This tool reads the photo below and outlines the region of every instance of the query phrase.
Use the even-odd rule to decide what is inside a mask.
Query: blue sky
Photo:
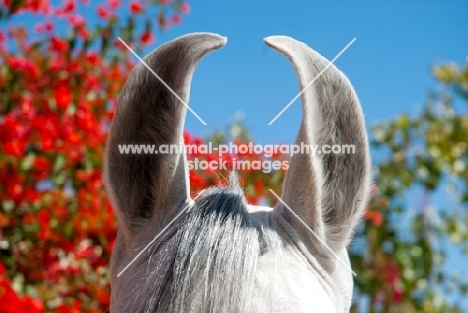
[[[299,98],[271,127],[266,125],[299,91],[296,76],[288,60],[263,44],[263,38],[272,35],[287,35],[304,42],[330,60],[336,56],[340,50],[354,38],[356,42],[334,63],[350,78],[361,101],[368,126],[378,121],[389,119],[403,112],[416,113],[424,102],[427,91],[437,86],[429,71],[431,65],[447,61],[464,62],[468,55],[468,1],[396,1],[387,2],[379,1],[279,1],[242,1],[190,1],[191,11],[180,26],[158,35],[158,43],[164,42],[186,33],[200,31],[216,32],[229,38],[225,47],[207,56],[200,64],[194,75],[191,91],[190,105],[209,125],[204,127],[192,114],[188,114],[186,128],[196,134],[209,134],[215,129],[224,129],[237,112],[243,112],[246,124],[257,141],[264,143],[293,142],[302,116]]]

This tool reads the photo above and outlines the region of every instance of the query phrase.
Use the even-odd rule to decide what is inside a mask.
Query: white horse
[[[283,183],[282,200],[315,232],[314,236],[281,201],[275,208],[248,205],[234,175],[230,176],[230,187],[213,187],[205,191],[193,202],[190,195],[186,154],[127,155],[119,153],[118,144],[177,144],[182,141],[186,107],[140,62],[132,71],[121,93],[106,148],[104,174],[106,188],[117,215],[119,229],[111,262],[111,312],[162,312],[166,313],[199,312],[226,313],[241,312],[350,312],[353,285],[352,273],[339,260],[349,265],[347,246],[366,204],[370,182],[370,157],[362,110],[350,82],[333,64],[301,95],[303,116],[296,144],[322,145],[349,144],[355,146],[355,154],[297,154],[292,157]],[[208,53],[225,45],[226,38],[210,33],[195,33],[180,37],[159,47],[143,59],[187,104],[192,75],[198,62]],[[297,73],[302,91],[330,62],[304,44],[284,35],[265,38],[266,44],[287,57]],[[126,267],[150,241],[190,204],[190,209],[183,213],[130,267]]]

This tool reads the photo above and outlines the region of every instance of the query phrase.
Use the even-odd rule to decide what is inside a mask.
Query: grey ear
[[[131,72],[118,100],[118,106],[112,123],[105,153],[104,172],[104,182],[113,206],[117,213],[119,225],[127,238],[133,234],[135,230],[149,221],[156,227],[183,204],[190,201],[189,194],[190,188],[185,153],[163,154],[121,154],[118,145],[141,144],[153,145],[157,147],[164,145],[179,144],[183,142],[183,128],[187,107],[175,96],[140,61]],[[196,66],[203,56],[225,45],[226,38],[212,33],[195,33],[180,37],[157,48],[144,58],[145,63],[186,103],[188,103],[191,78]]]
[[[349,242],[351,234],[363,211],[367,201],[370,178],[370,160],[368,143],[362,110],[354,90],[346,76],[331,64],[323,73],[302,95],[303,116],[296,144],[319,145],[355,145],[355,154],[324,154],[316,155],[298,154],[293,156],[283,184],[282,198],[315,232],[324,237],[329,245],[338,251],[346,247]],[[287,57],[291,62],[299,78],[300,89],[302,90],[329,64],[327,60],[306,45],[289,37],[279,36],[265,37],[266,44]]]

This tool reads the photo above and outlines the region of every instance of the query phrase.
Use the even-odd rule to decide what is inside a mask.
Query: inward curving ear
[[[157,227],[170,215],[174,215],[177,208],[182,209],[182,205],[190,201],[188,171],[186,164],[186,157],[184,153],[174,154],[120,154],[119,145],[141,144],[158,146],[163,145],[179,144],[183,142],[183,128],[187,107],[156,78],[153,73],[140,62],[131,72],[118,100],[118,106],[112,123],[105,153],[104,172],[105,186],[118,217],[119,227],[127,238],[131,237],[135,230],[149,221]],[[196,66],[203,56],[225,45],[226,38],[212,33],[193,33],[176,39],[160,46],[144,58],[144,62],[186,103],[188,103],[191,78]]]
[[[360,217],[367,202],[370,179],[370,160],[368,142],[362,110],[354,90],[345,75],[332,64],[322,74],[302,95],[303,118],[295,144],[318,145],[322,147],[326,145],[355,145],[355,154],[297,154],[292,157],[283,185],[282,199],[318,234],[323,237],[334,250],[340,251],[348,245],[352,232]],[[327,60],[306,45],[289,37],[281,36],[265,37],[266,44],[287,57],[291,62],[299,78],[300,89],[302,90],[329,64]]]

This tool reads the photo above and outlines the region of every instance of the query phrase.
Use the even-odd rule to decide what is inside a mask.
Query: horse
[[[121,154],[118,144],[152,144],[156,146],[183,143],[183,130],[192,76],[197,65],[204,56],[226,44],[227,38],[211,33],[191,33],[160,45],[133,68],[120,94],[105,150],[103,171],[104,185],[117,217],[118,230],[110,263],[111,302],[110,312],[165,313],[200,312],[224,313],[273,312],[349,312],[352,300],[353,280],[347,248],[367,203],[371,181],[369,147],[362,109],[353,87],[347,77],[326,59],[302,42],[286,36],[273,36],[263,39],[266,44],[290,60],[298,78],[301,91],[302,119],[295,144],[320,145],[355,145],[355,154],[296,154],[292,156],[282,184],[281,201],[273,208],[248,204],[235,173],[230,174],[228,186],[212,186],[191,199],[186,153],[182,151],[166,154]]]

